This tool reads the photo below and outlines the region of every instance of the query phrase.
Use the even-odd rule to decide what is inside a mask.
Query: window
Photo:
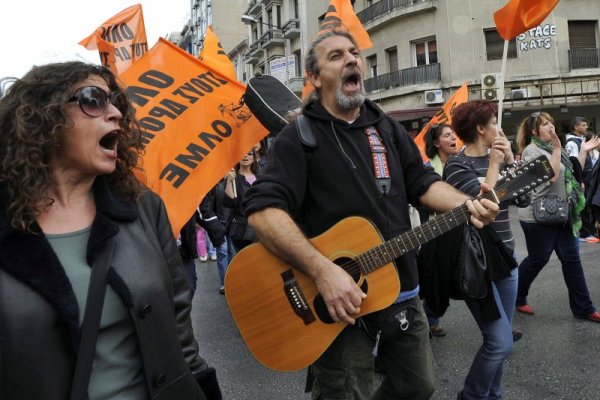
[[[570,48],[569,53],[570,69],[586,68],[597,68],[600,64],[600,53],[597,49],[596,40],[596,21],[568,21],[569,45]]]
[[[414,47],[415,65],[418,66],[426,65],[436,63],[438,62],[437,57],[437,48],[436,39],[413,43]]]
[[[501,37],[495,28],[489,29],[484,29],[484,33],[486,45],[487,60],[501,60],[503,55],[503,51],[504,45],[505,40]],[[516,39],[509,40],[508,53],[507,58],[517,58],[517,52]]]
[[[397,71],[398,69],[398,56],[396,47],[391,47],[393,48],[386,49],[386,51],[388,62],[388,71],[390,72]]]
[[[578,48],[587,48],[589,49],[596,48],[596,21],[568,21],[569,44],[571,49]]]
[[[377,55],[373,55],[366,58],[367,60],[368,65],[371,72],[371,77],[375,77],[378,76],[377,71]]]

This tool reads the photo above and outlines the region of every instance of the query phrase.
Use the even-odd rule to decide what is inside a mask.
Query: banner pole
[[[502,129],[503,104],[504,94],[504,85],[506,69],[506,65],[508,48],[509,41],[505,39],[504,43],[502,63],[501,70],[498,92],[499,101],[498,102],[498,112],[497,121],[498,129]]]

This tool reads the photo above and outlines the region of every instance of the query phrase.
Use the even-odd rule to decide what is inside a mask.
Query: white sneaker
[[[210,260],[212,261],[216,261],[217,259],[217,255],[210,255]]]
[[[199,258],[201,262],[206,262],[207,260],[207,256],[200,256]]]

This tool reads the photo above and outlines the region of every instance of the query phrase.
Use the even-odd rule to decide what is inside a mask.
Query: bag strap
[[[302,144],[310,148],[317,148],[317,140],[315,135],[312,129],[312,125],[306,116],[301,113],[296,119],[296,130],[300,140]]]
[[[106,289],[106,280],[114,248],[115,240],[115,236],[108,238],[106,245],[106,251],[100,253],[94,262],[92,268],[85,310],[81,330],[81,337],[72,386],[70,400],[84,400],[88,398],[87,392],[94,358],[96,349],[97,338],[104,301]]]

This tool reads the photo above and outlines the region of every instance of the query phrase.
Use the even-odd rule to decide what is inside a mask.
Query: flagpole
[[[498,92],[499,101],[498,102],[498,110],[497,123],[498,129],[502,129],[502,118],[503,114],[502,110],[503,108],[504,90],[504,86],[506,67],[507,56],[509,41],[505,39],[504,43],[502,63],[501,70]]]

